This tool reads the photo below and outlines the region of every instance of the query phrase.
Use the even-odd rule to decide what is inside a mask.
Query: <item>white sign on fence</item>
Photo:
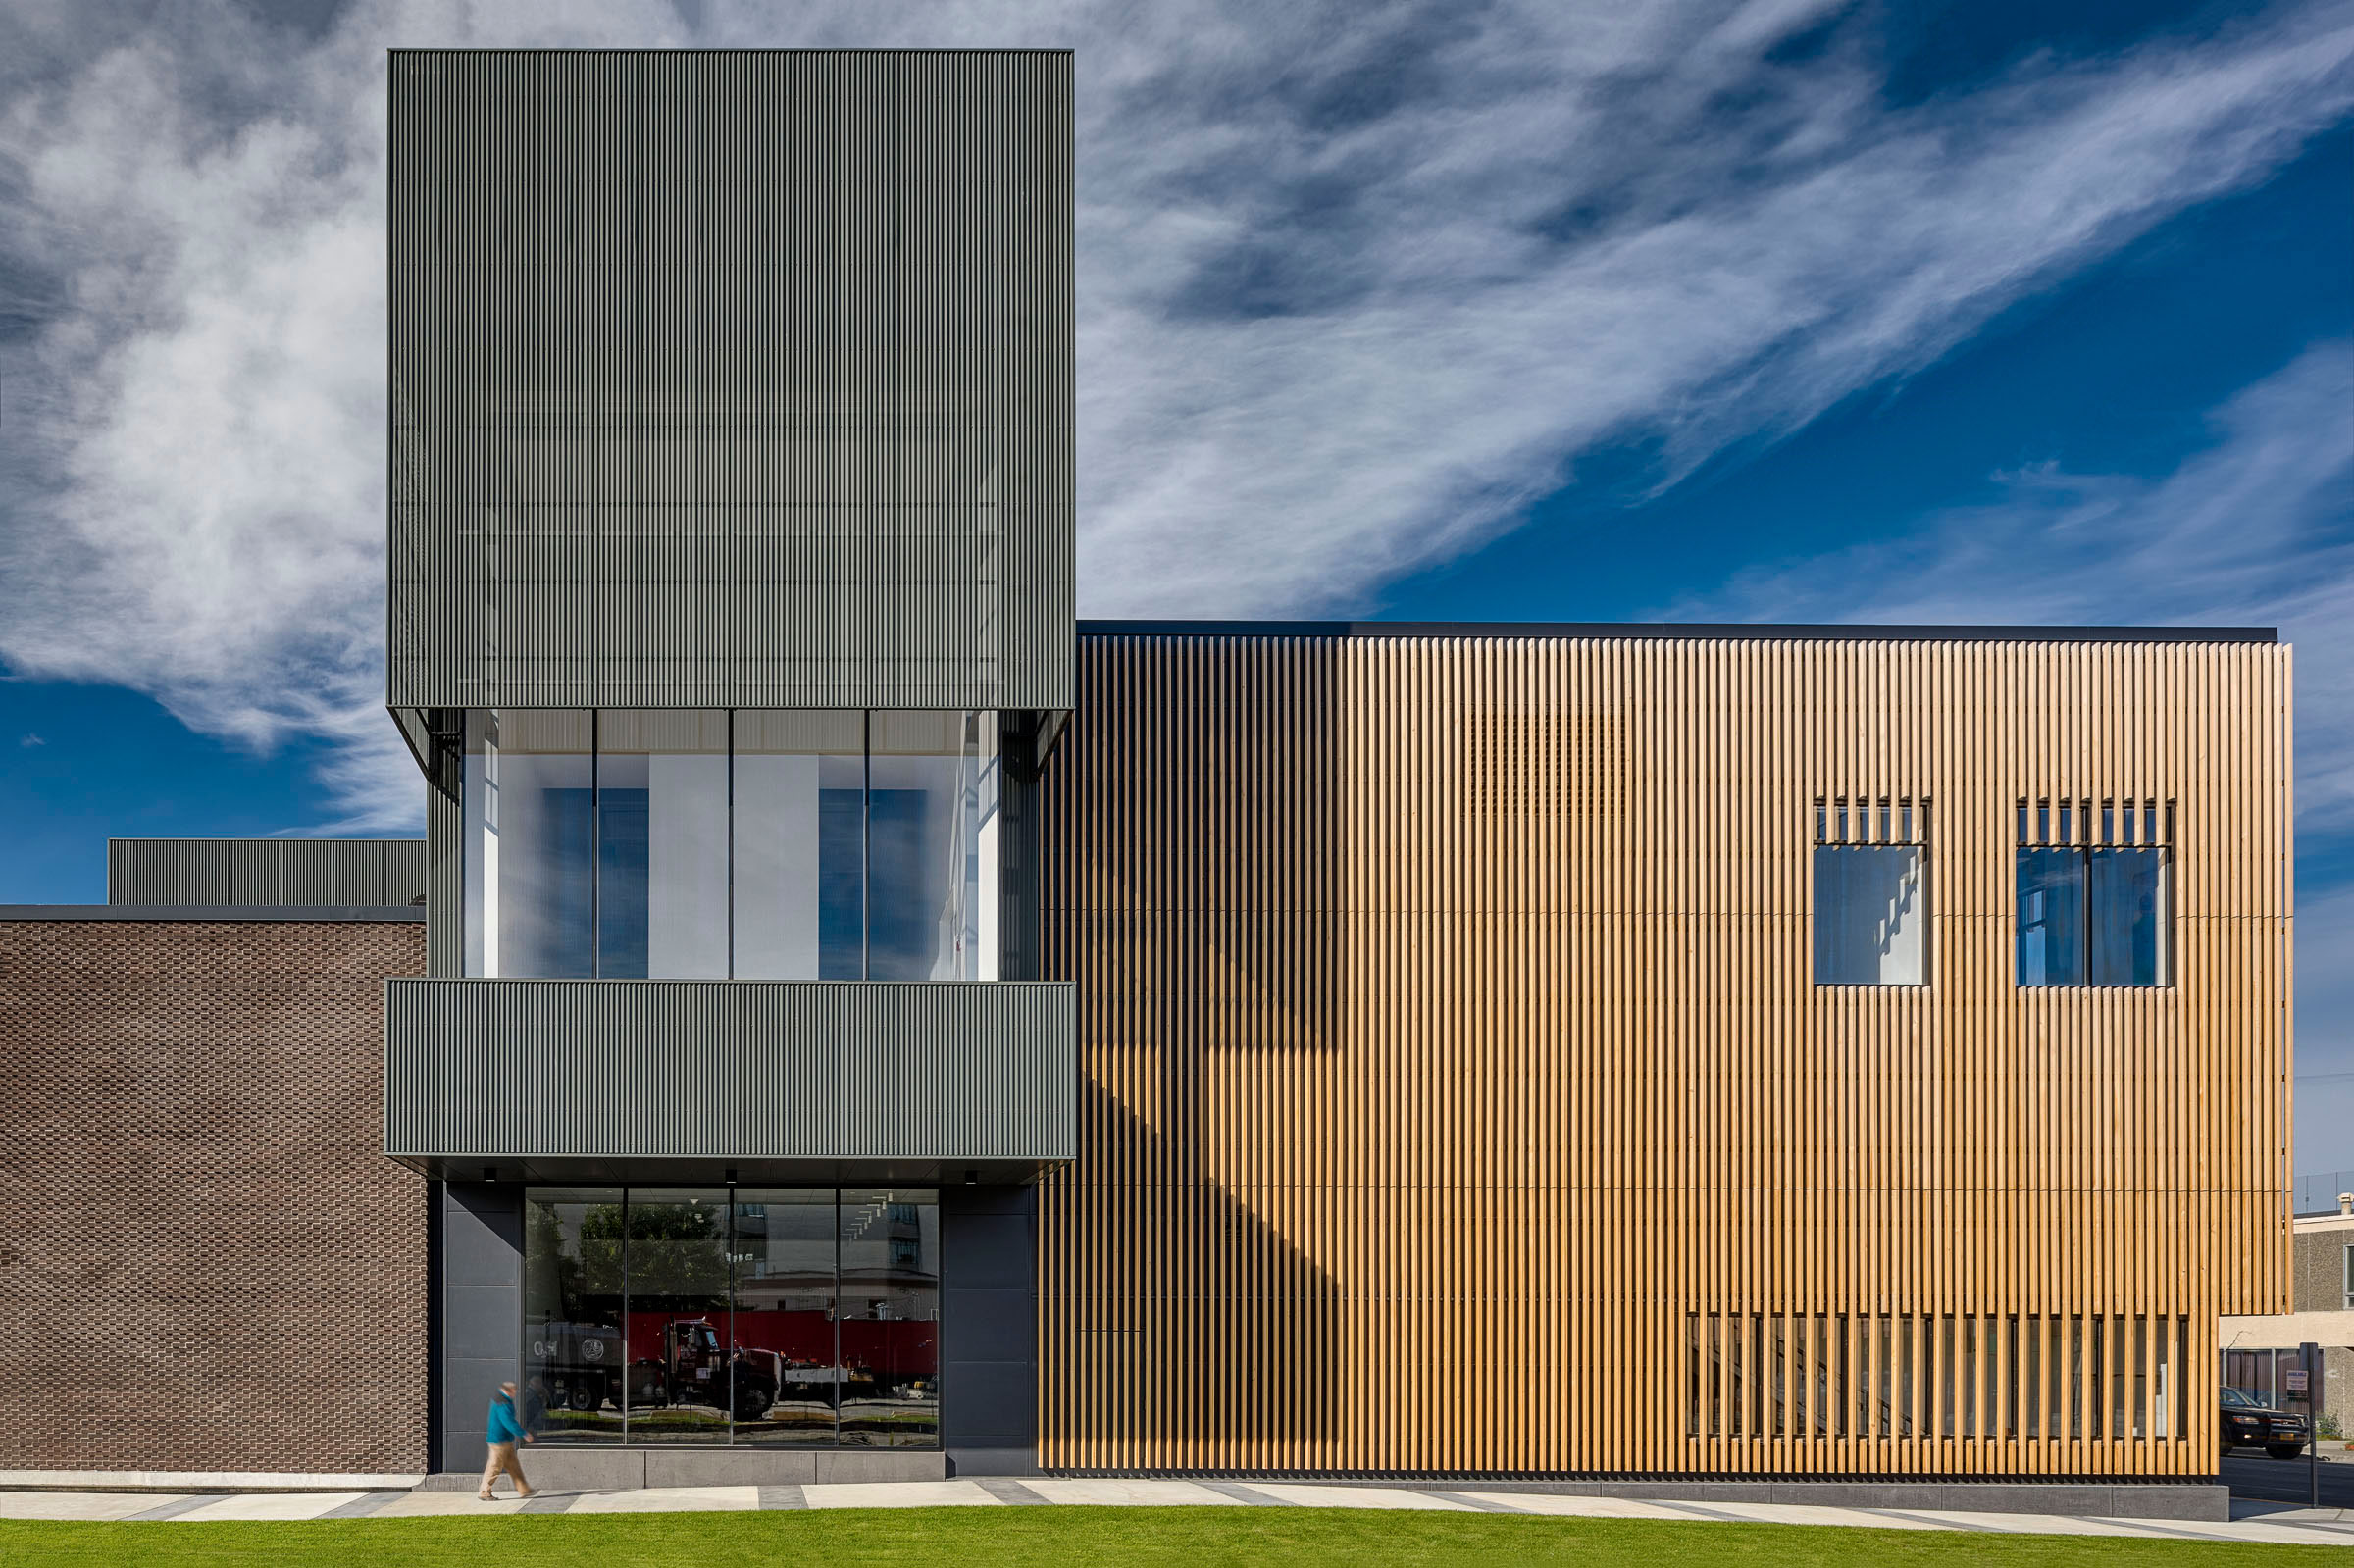
[[[2305,1393],[2308,1389],[2308,1374],[2305,1369],[2297,1368],[2283,1369],[2283,1391],[2290,1393]]]

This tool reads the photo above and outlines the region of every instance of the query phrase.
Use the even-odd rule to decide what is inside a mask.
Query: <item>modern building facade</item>
[[[2354,1430],[2354,1193],[2340,1193],[2335,1211],[2297,1215],[2293,1222],[2290,1304],[2287,1311],[2272,1316],[2222,1316],[2217,1336],[2221,1382],[2293,1408],[2310,1407],[2325,1436],[2341,1440]],[[2291,1370],[2305,1371],[2309,1387],[2301,1393],[2292,1388]],[[2315,1365],[2308,1365],[2307,1345],[2320,1351]]]
[[[45,1074],[0,1095],[0,1131],[66,1125],[91,1159],[0,1152],[53,1206],[0,1296],[11,1330],[104,1340],[77,1315],[139,1298],[138,1428],[0,1434],[0,1472],[285,1470],[221,1419],[207,1313],[332,1326],[309,1375],[383,1395],[323,1397],[303,1434],[353,1474],[449,1474],[479,1465],[486,1394],[515,1377],[555,1474],[604,1484],[1074,1472],[1464,1479],[1623,1490],[1871,1484],[1884,1496],[2164,1512],[2215,1505],[2214,1323],[2287,1299],[2289,652],[2260,631],[1077,623],[1073,618],[1070,67],[1064,53],[417,53],[392,56],[389,707],[420,763],[428,835],[405,845],[118,843],[106,909],[0,911],[0,1009]],[[74,1203],[100,1193],[123,1224],[204,1171],[233,1214],[333,1181],[327,1230],[270,1249],[190,1249],[173,1293],[127,1269],[75,1294]],[[117,1157],[159,1108],[187,1124],[135,1172]],[[73,1374],[28,1367],[38,1398],[72,1409]]]

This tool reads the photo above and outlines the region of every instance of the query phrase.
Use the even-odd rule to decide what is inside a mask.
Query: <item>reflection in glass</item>
[[[591,722],[587,712],[476,711],[468,715],[463,787],[466,974],[486,976],[588,977],[593,972],[593,837]]]
[[[724,711],[612,710],[597,715],[598,975],[602,978],[726,978],[728,974],[729,717]]]
[[[732,1250],[735,1286],[734,1334],[742,1375],[768,1398],[764,1409],[748,1414],[749,1400],[739,1410],[735,1442],[762,1445],[833,1445],[842,1374],[835,1343],[837,1224],[834,1190],[739,1189],[736,1194]]]
[[[1925,982],[1926,894],[1920,845],[1822,845],[1815,849],[1815,981],[1821,985],[1919,985]]]
[[[2166,851],[2159,848],[2098,848],[2088,852],[2091,984],[2102,986],[2155,986],[2165,984],[2167,964]]]
[[[729,1318],[728,1199],[725,1190],[638,1189],[630,1192],[627,1213],[629,1440],[633,1444],[727,1442],[735,1397]],[[746,1401],[759,1397],[753,1380],[745,1379]]]
[[[521,1413],[538,1442],[619,1442],[623,1438],[625,1347],[621,1244],[621,1189],[533,1189],[525,1204],[523,1376]]]
[[[465,791],[466,973],[483,976],[945,981],[998,979],[1000,900],[998,719],[993,712],[708,710],[475,711],[468,715]]]
[[[2078,849],[2022,847],[2017,853],[2017,984],[2023,986],[2086,985],[2088,967],[2084,925],[2085,858]]]
[[[840,1355],[844,1373],[840,1411],[841,1442],[847,1446],[927,1446],[937,1442],[939,1424],[939,1238],[937,1194],[929,1190],[845,1189],[840,1194]]]
[[[864,888],[864,716],[855,712],[743,711],[735,716],[735,975],[752,979],[860,979],[862,974]]]
[[[876,712],[871,721],[869,772],[869,979],[903,981],[996,979],[998,760],[997,715],[987,712]]]

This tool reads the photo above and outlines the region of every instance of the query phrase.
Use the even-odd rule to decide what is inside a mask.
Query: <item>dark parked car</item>
[[[2262,1447],[2276,1459],[2292,1459],[2302,1452],[2308,1437],[2307,1418],[2270,1405],[2261,1395],[2251,1391],[2226,1387],[2222,1391],[2222,1447],[2226,1453],[2237,1447]]]

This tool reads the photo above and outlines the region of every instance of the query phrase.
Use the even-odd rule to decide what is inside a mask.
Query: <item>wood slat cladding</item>
[[[2289,1046],[2289,652],[2251,640],[2031,641],[1176,633],[1082,634],[1078,712],[1046,785],[1046,975],[1078,982],[1081,1158],[1042,1187],[1042,1463],[1064,1469],[1479,1473],[2211,1475],[2217,1446],[2210,1358],[2176,1353],[2185,1421],[2165,1437],[1966,1435],[1921,1420],[1891,1436],[1687,1422],[1692,1321],[1971,1320],[1973,1400],[2027,1374],[2008,1360],[2019,1338],[2077,1320],[2182,1321],[2180,1334],[2127,1337],[2145,1378],[2161,1342],[2208,1343],[2215,1314],[2285,1308]],[[2063,798],[2174,802],[2174,986],[2021,989],[2012,983],[2018,802]],[[1927,840],[1935,964],[1925,986],[1814,986],[1809,905],[1817,800],[1933,801]],[[1906,1336],[1918,1386],[1944,1388],[1947,1335]]]

